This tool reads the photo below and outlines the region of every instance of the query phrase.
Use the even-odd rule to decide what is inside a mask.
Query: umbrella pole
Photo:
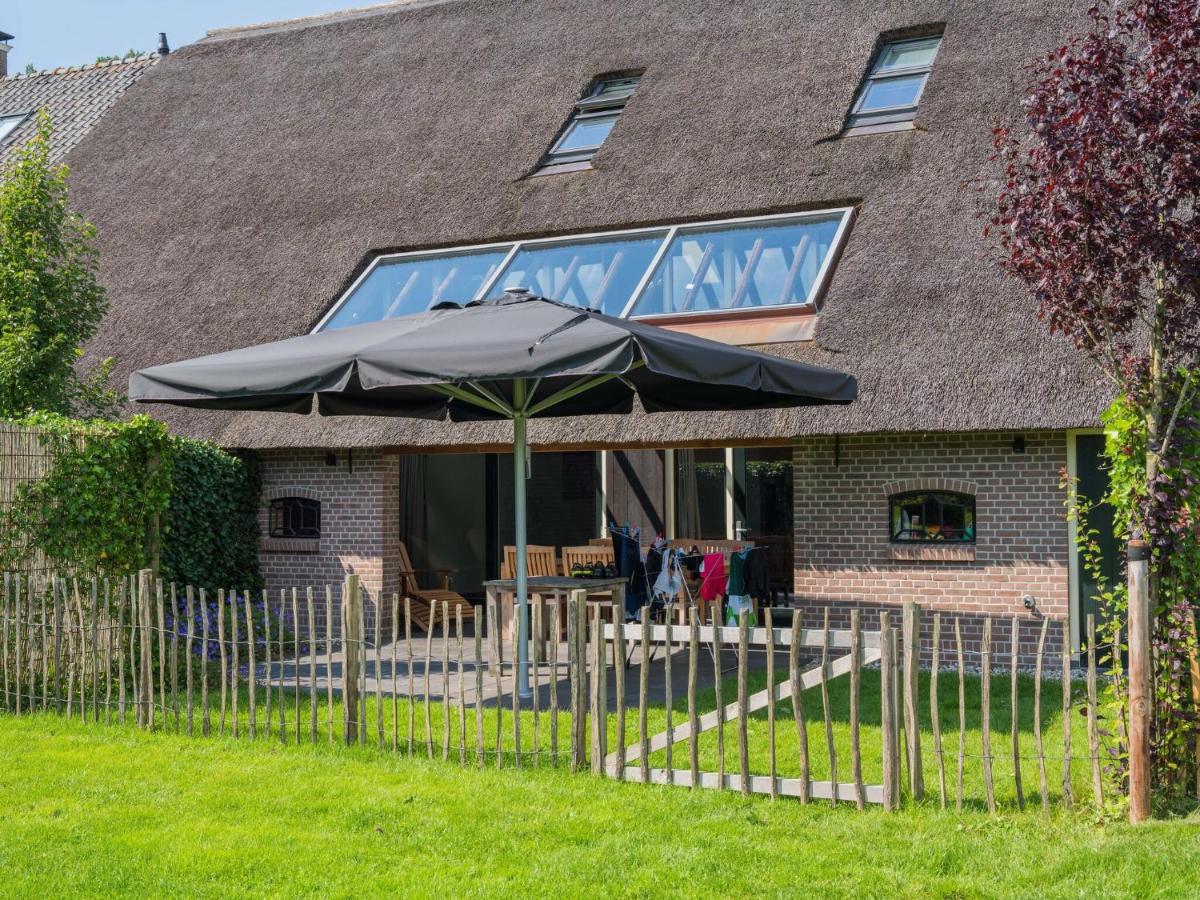
[[[527,582],[526,486],[528,450],[526,429],[527,421],[523,411],[514,415],[514,476],[516,571],[517,628],[516,634],[517,690],[521,698],[532,697],[528,664],[529,612]],[[518,379],[514,385],[514,406],[519,410],[524,406],[524,380]]]

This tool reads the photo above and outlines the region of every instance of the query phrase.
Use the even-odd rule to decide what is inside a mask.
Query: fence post
[[[1144,540],[1130,540],[1127,551],[1128,561],[1128,641],[1130,725],[1129,730],[1129,814],[1131,823],[1137,824],[1150,817],[1150,750],[1149,730],[1150,708],[1150,625],[1149,566],[1150,548]]]
[[[150,624],[150,610],[151,587],[153,580],[153,569],[143,569],[139,571],[137,597],[138,620],[141,640],[140,649],[139,724],[143,727],[151,727],[153,723],[153,681]]]
[[[360,610],[362,603],[361,587],[358,575],[350,574],[345,577],[342,595],[343,697],[345,711],[344,741],[348,745],[353,745],[359,736],[359,671],[362,636],[359,632]]]
[[[884,790],[884,809],[890,812],[898,809],[898,776],[897,757],[898,753],[894,698],[896,687],[894,682],[893,649],[889,612],[883,611],[880,615],[880,622],[881,720]]]
[[[924,796],[924,783],[921,751],[918,691],[920,640],[920,608],[914,601],[903,604],[903,667],[904,671],[903,688],[903,711],[905,736],[909,766],[910,791],[914,800],[920,802]]]

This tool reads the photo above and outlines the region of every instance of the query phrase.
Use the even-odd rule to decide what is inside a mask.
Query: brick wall
[[[904,601],[918,601],[926,611],[923,633],[928,647],[932,611],[941,610],[960,616],[968,665],[977,663],[984,616],[995,618],[993,642],[997,660],[1008,658],[1012,619],[1020,623],[1022,665],[1031,665],[1043,616],[1052,619],[1046,653],[1060,653],[1061,626],[1069,611],[1068,538],[1059,472],[1066,463],[1066,436],[1061,433],[1025,433],[1025,453],[1013,452],[1014,433],[977,433],[950,435],[892,435],[805,439],[794,449],[795,591],[808,625],[819,625],[828,606],[833,624],[847,628],[850,607],[863,609],[863,628],[877,629],[880,609],[897,609]],[[923,559],[919,550],[890,543],[887,495],[904,489],[970,490],[976,497],[977,542],[973,548],[931,550]],[[943,641],[953,650],[953,617],[943,616]],[[1036,609],[1032,614],[1021,605],[1023,594],[1035,597]]]
[[[381,597],[386,598],[385,613],[390,610],[390,599],[397,586],[398,564],[396,542],[398,536],[399,470],[397,455],[369,450],[346,451],[290,450],[262,453],[263,494],[260,509],[260,560],[267,588],[274,601],[280,589],[313,587],[318,599],[316,605],[319,632],[324,632],[325,611],[324,594],[326,585],[333,585],[335,630],[339,633],[338,606],[341,583],[347,574],[359,575],[366,601],[367,637],[373,636],[374,620],[373,604]],[[274,539],[269,536],[268,507],[271,498],[301,495],[321,502],[321,538],[314,540]],[[390,615],[383,616],[382,628],[390,630]],[[334,466],[327,463],[329,452],[337,456]]]

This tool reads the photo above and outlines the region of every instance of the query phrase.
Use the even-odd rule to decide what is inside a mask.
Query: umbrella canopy
[[[647,412],[768,408],[852,402],[857,390],[853,376],[578,308],[513,290],[502,299],[468,304],[440,304],[427,313],[316,334],[139,370],[130,377],[129,394],[133,400],[204,408],[311,413],[315,396],[318,414],[395,416],[453,420],[510,419],[514,422],[514,478],[519,694],[529,694],[525,482],[528,476],[526,426],[528,418],[629,412],[636,393]]]
[[[371,415],[463,420],[582,415],[629,412],[636,392],[646,412],[771,408],[853,401],[857,386],[852,376],[520,293],[511,293],[501,300],[460,306],[447,303],[426,313],[319,333],[140,370],[130,377],[129,394],[135,400],[206,408],[310,413],[314,395],[321,415]]]

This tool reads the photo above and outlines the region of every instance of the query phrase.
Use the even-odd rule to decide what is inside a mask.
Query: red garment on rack
[[[725,574],[724,557],[722,553],[705,554],[702,565],[703,570],[699,594],[701,600],[713,600],[724,594],[726,585]]]

